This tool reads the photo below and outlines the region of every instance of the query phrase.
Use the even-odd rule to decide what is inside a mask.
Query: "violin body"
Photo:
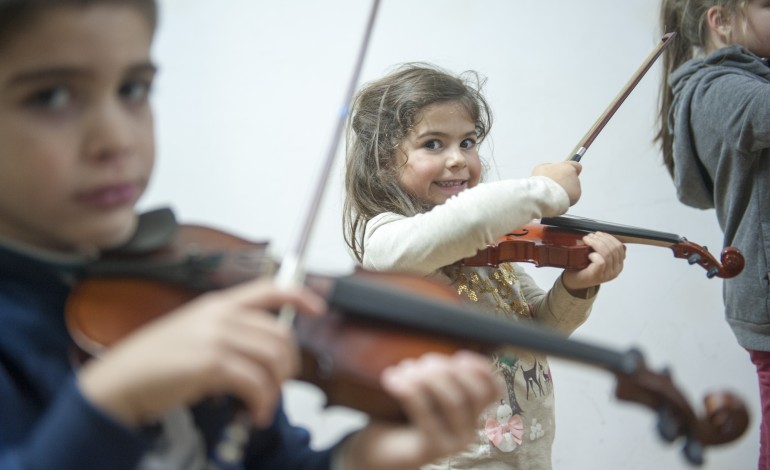
[[[170,212],[161,211],[143,215],[136,237],[120,249],[108,254],[89,268],[87,276],[74,286],[67,303],[65,321],[75,343],[88,355],[97,356],[130,334],[208,291],[224,288],[259,277],[272,277],[278,266],[268,254],[267,243],[249,241],[221,231],[198,225],[176,225]],[[372,319],[363,320],[343,314],[339,308],[332,307],[322,318],[297,315],[294,322],[295,335],[301,350],[301,371],[297,379],[316,385],[326,394],[328,406],[347,406],[379,419],[404,420],[405,416],[396,401],[379,387],[379,379],[385,368],[409,358],[416,358],[428,352],[452,353],[462,348],[483,351],[484,347],[426,332],[411,331],[383,320],[373,329]],[[418,276],[392,275],[359,271],[356,275],[376,278],[415,292],[428,293],[447,302],[458,302],[457,298],[449,287]],[[306,284],[327,299],[334,295],[336,280],[329,277],[309,275]],[[148,230],[152,233],[152,240],[147,241]]]
[[[419,357],[428,352],[436,352],[450,354],[460,349],[490,352],[492,348],[462,340],[405,328],[396,324],[376,321],[348,316],[333,306],[325,315],[318,317],[298,315],[294,322],[294,332],[301,350],[301,366],[298,380],[314,384],[324,392],[328,406],[345,406],[365,413],[374,418],[396,421],[404,420],[405,416],[397,402],[380,387],[380,376],[385,369],[406,359]],[[139,277],[109,277],[87,279],[77,284],[68,301],[66,316],[67,327],[76,344],[89,355],[97,356],[127,336],[202,294],[202,290],[188,288],[177,284]],[[335,279],[312,275],[307,281],[310,287],[328,299],[335,286]],[[417,277],[408,280],[412,288],[426,287],[440,293],[448,302],[453,300],[453,291],[445,286]],[[359,276],[388,277],[387,274],[359,272]],[[396,282],[407,281],[401,277]]]
[[[498,239],[492,244],[472,257],[461,260],[465,266],[489,266],[496,267],[503,262],[527,262],[539,267],[554,267],[568,269],[582,269],[588,266],[590,262],[588,256],[593,250],[584,243],[582,239],[586,232],[578,232],[538,223],[530,223],[518,230],[510,232]]]
[[[295,336],[303,354],[299,379],[317,385],[327,397],[327,405],[346,406],[367,413],[373,418],[398,421],[406,418],[399,406],[380,386],[381,373],[391,365],[432,352],[447,353],[468,349],[490,354],[507,350],[533,350],[603,368],[618,377],[617,397],[649,407],[659,416],[661,434],[669,441],[685,436],[685,454],[694,463],[702,462],[702,446],[727,443],[742,435],[749,423],[745,405],[731,393],[711,393],[705,398],[706,414],[699,418],[665,372],[659,374],[648,369],[639,351],[618,352],[572,340],[552,332],[496,318],[461,303],[450,287],[420,276],[359,270],[345,277],[307,276],[306,284],[324,297],[330,309],[320,317],[297,315],[294,320]],[[216,230],[198,226],[179,226],[149,243],[141,243],[148,224],[140,222],[138,236],[125,247],[95,263],[84,279],[74,286],[66,308],[66,324],[78,346],[94,356],[134,332],[203,293],[262,276],[270,276],[276,265],[267,255],[265,243],[253,243]]]

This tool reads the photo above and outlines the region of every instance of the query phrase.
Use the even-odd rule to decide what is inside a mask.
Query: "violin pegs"
[[[667,442],[672,442],[679,436],[679,426],[668,409],[668,408],[662,406],[658,414],[658,419],[657,428],[662,438]]]
[[[688,436],[684,445],[683,452],[687,460],[694,465],[701,466],[704,462],[704,448],[703,444],[689,436]]]
[[[689,257],[688,258],[687,260],[690,265],[692,265],[700,262],[701,260],[701,255],[697,253],[695,253]]]
[[[716,276],[719,272],[719,268],[715,267],[717,266],[713,266],[707,270],[706,274],[709,279],[710,279]]]

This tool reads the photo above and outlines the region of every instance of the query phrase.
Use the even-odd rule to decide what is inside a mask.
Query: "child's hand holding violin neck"
[[[251,281],[235,287],[205,294],[175,311],[163,316],[127,337],[99,358],[89,362],[79,372],[78,379],[82,392],[91,402],[127,425],[136,426],[153,421],[174,407],[194,404],[205,397],[229,394],[241,399],[257,425],[269,425],[279,401],[282,383],[295,375],[299,366],[299,352],[289,327],[279,323],[274,312],[286,303],[303,312],[319,314],[325,310],[325,301],[307,289],[280,290],[270,281]]]
[[[500,396],[502,391],[494,377],[489,359],[477,353],[461,351],[451,356],[429,353],[417,359],[404,361],[385,370],[381,378],[382,386],[401,403],[410,423],[403,424],[374,421],[343,444],[343,468],[377,470],[414,469],[435,459],[461,451],[475,438],[478,418],[482,411]]]
[[[573,295],[581,290],[596,286],[616,278],[623,269],[626,247],[614,236],[601,232],[597,232],[586,235],[583,239],[584,243],[595,250],[588,255],[590,265],[580,270],[565,270],[562,279],[565,286]]]
[[[579,199],[581,195],[581,189],[579,175],[582,170],[582,165],[574,161],[564,161],[562,162],[541,164],[535,167],[532,172],[532,176],[544,176],[553,180],[563,188],[567,193],[570,202],[570,206],[574,205]]]

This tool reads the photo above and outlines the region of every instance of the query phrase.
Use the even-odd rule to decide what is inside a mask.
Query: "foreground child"
[[[289,424],[279,404],[282,383],[296,374],[299,353],[291,334],[270,312],[287,303],[308,314],[323,314],[324,301],[306,289],[284,290],[267,281],[256,281],[206,295],[144,327],[78,370],[71,363],[73,344],[64,325],[64,306],[71,284],[86,263],[103,249],[118,246],[129,238],[137,226],[134,205],[149,181],[154,159],[153,122],[148,96],[156,69],[149,58],[157,8],[152,0],[0,0],[0,468],[123,469],[203,469],[216,459],[215,447],[233,413],[223,396],[234,396],[246,407],[255,425],[244,448],[243,468],[275,469],[328,468],[355,469],[411,468],[462,448],[471,438],[467,429],[496,393],[488,362],[475,354],[461,353],[451,357],[432,355],[393,367],[382,376],[382,386],[399,400],[411,421],[402,425],[373,422],[331,450],[311,451],[306,432]]]
[[[664,161],[674,181],[679,199],[687,205],[702,209],[715,208],[718,221],[724,235],[724,245],[738,247],[744,255],[746,266],[739,276],[724,281],[724,300],[727,320],[740,345],[746,349],[757,370],[762,408],[759,469],[770,469],[770,66],[770,2],[766,0],[693,0],[688,2],[663,0],[661,10],[661,28],[677,32],[676,42],[664,53],[665,66],[661,97],[659,139]]]

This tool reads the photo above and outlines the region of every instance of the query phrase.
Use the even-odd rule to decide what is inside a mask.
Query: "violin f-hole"
[[[516,231],[507,233],[505,236],[524,237],[530,234],[529,230],[525,227],[522,228]]]

